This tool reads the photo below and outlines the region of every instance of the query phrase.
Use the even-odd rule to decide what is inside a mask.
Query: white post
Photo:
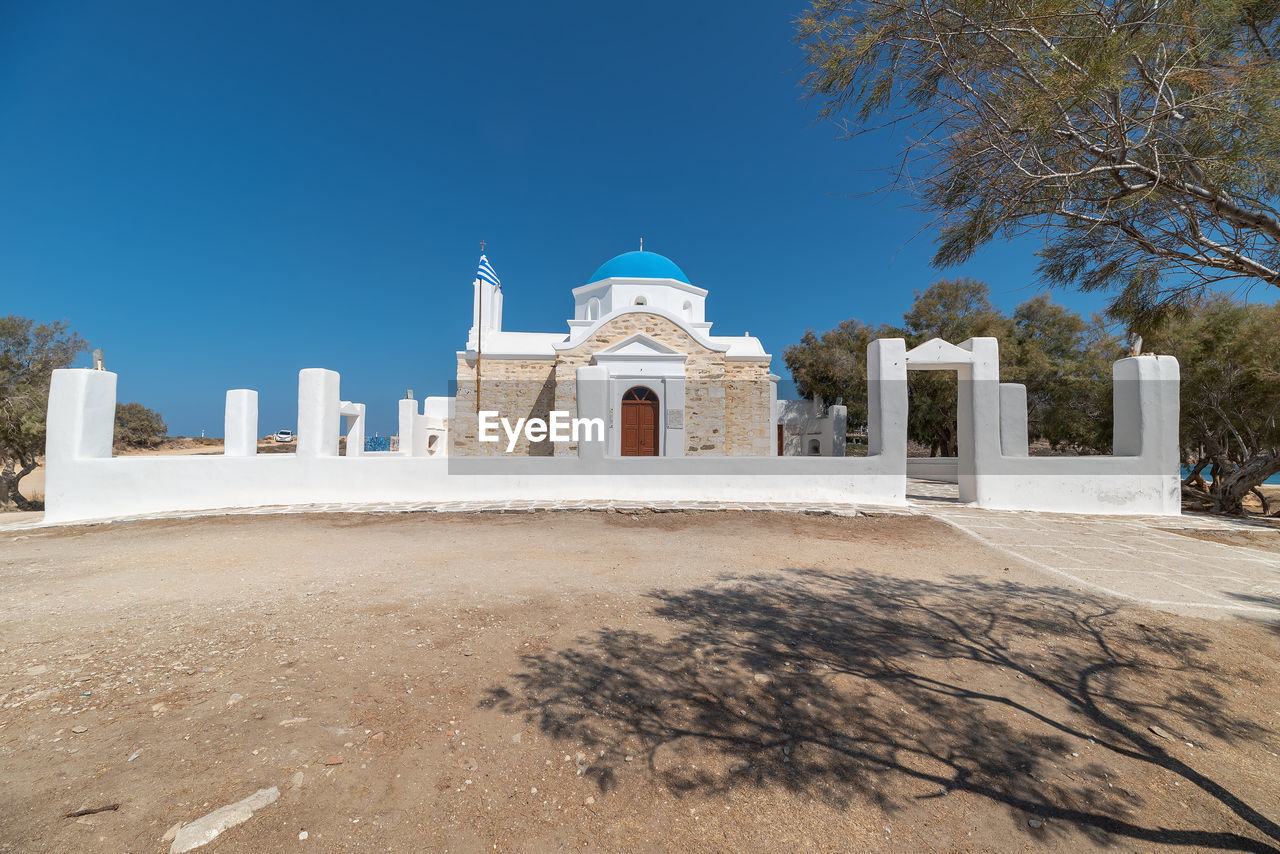
[[[398,407],[399,453],[404,456],[415,456],[415,425],[418,406],[417,401],[411,398],[399,399]]]
[[[837,457],[844,457],[846,453],[847,407],[842,405],[832,405],[828,410],[828,415],[830,419],[830,434],[827,438],[830,445],[830,456]]]
[[[227,390],[224,414],[224,456],[254,456],[257,452],[258,408],[258,391],[245,389]]]
[[[67,503],[76,499],[74,474],[72,470],[78,460],[111,458],[115,419],[117,376],[114,372],[86,369],[55,369],[52,374],[46,425],[45,482],[46,522],[58,519]]]
[[[999,356],[998,341],[993,337],[974,337],[957,345],[973,354],[972,364],[957,367],[957,432],[959,497],[962,502],[983,502],[985,477],[998,476],[999,459],[1001,455],[1000,420],[1001,390],[999,380]]]
[[[450,397],[428,396],[423,400],[423,414],[416,418],[414,456],[444,457],[449,455],[448,432],[455,399]]]
[[[341,401],[339,411],[346,420],[346,437],[345,456],[354,457],[363,455],[365,440],[365,404],[346,401]]]
[[[339,431],[341,424],[339,389],[341,376],[336,372],[318,368],[302,369],[299,374],[297,456],[302,457],[332,457],[338,455]]]
[[[1181,505],[1179,438],[1180,416],[1180,366],[1174,356],[1148,356],[1123,358],[1113,364],[1113,452],[1116,457],[1135,457],[1122,464],[1132,467],[1131,473],[1138,477],[1154,476],[1160,479],[1162,514],[1179,515]]]
[[[113,372],[85,369],[58,369],[53,371],[46,426],[46,464],[51,471],[56,463],[77,459],[110,458],[112,453],[116,403],[117,375]]]
[[[902,471],[905,484],[907,415],[908,409],[906,349],[904,338],[874,340],[868,345],[867,356],[868,398],[868,455],[883,455]]]
[[[1180,368],[1173,356],[1136,356],[1119,360],[1113,364],[1113,410],[1114,414],[1113,451],[1117,457],[1153,453],[1178,459],[1179,388]]]

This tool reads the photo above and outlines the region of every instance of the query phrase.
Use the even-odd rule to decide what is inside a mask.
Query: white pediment
[[[937,338],[929,340],[905,353],[908,368],[953,368],[974,363],[974,357],[971,351]]]
[[[635,358],[660,358],[683,357],[678,351],[642,333],[636,333],[628,338],[597,353],[596,356],[601,356]]]

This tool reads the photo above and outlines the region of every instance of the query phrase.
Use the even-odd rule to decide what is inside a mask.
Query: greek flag
[[[500,287],[500,281],[490,264],[486,255],[482,254],[480,258],[476,277],[494,285]]]

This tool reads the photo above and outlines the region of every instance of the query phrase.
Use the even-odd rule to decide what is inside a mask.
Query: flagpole
[[[479,417],[480,411],[482,354],[483,334],[483,281],[477,272],[477,281],[480,283],[477,288],[478,309],[477,328],[477,353],[476,376],[476,404],[477,426],[477,437],[479,433]],[[486,241],[482,240],[480,246],[483,261]]]

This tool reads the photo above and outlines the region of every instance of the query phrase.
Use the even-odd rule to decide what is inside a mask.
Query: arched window
[[[693,313],[693,308],[690,300],[686,300],[683,304],[682,310],[685,318],[692,321]]]
[[[821,455],[821,445],[819,439],[814,438],[809,440],[809,449],[808,454],[816,456]]]
[[[623,401],[631,401],[658,402],[657,396],[651,389],[641,386],[630,388],[623,396]]]
[[[648,301],[646,296],[642,295],[636,297],[633,304],[639,306],[647,305]]]
[[[587,320],[595,320],[599,319],[601,310],[601,304],[599,298],[593,298],[589,300],[587,308]]]

